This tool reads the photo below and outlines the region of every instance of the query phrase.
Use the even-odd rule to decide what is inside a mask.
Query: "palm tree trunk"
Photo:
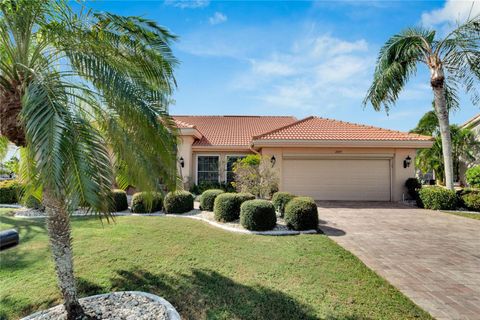
[[[75,281],[73,269],[73,257],[71,243],[72,240],[69,215],[64,200],[58,197],[48,190],[44,190],[43,195],[43,200],[47,215],[46,223],[49,235],[51,248],[58,280],[58,284],[64,299],[64,304],[67,314],[67,320],[80,319],[83,315],[83,310],[78,301]]]
[[[453,181],[453,165],[452,148],[452,144],[450,132],[449,115],[448,110],[446,106],[445,94],[444,90],[443,85],[440,87],[433,87],[435,105],[435,109],[439,122],[443,156],[444,160],[444,165],[445,179],[446,187],[451,190],[455,189],[454,188]]]

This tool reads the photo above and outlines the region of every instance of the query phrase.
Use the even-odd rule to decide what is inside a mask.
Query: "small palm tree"
[[[27,178],[28,192],[41,193],[47,214],[46,222],[59,285],[69,319],[76,319],[84,313],[78,301],[74,277],[69,214],[81,204],[95,213],[108,215],[111,198],[111,188],[114,183],[114,167],[124,167],[122,174],[142,190],[159,190],[165,187],[174,189],[177,182],[175,153],[176,137],[172,119],[168,116],[167,107],[175,84],[173,71],[177,62],[170,49],[171,42],[176,37],[152,21],[137,17],[127,17],[83,10],[75,13],[64,0],[0,0],[0,132],[2,137],[22,147],[22,175]]]
[[[452,146],[449,123],[449,110],[458,107],[457,89],[462,85],[471,96],[473,104],[477,104],[480,98],[476,85],[480,77],[480,16],[478,16],[459,26],[442,39],[436,39],[436,31],[417,28],[408,29],[390,38],[381,49],[377,61],[373,82],[364,101],[364,106],[369,101],[377,111],[384,107],[387,111],[394,104],[409,78],[415,74],[419,64],[425,64],[430,71],[430,84],[433,89],[435,113],[439,121],[445,171],[445,181],[448,188],[453,190],[453,171]]]

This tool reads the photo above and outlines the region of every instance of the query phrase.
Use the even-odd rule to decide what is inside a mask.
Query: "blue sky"
[[[382,44],[392,35],[406,27],[420,25],[434,28],[443,34],[457,21],[465,18],[471,10],[480,13],[480,0],[475,3],[464,1],[325,1],[255,2],[194,0],[190,1],[167,0],[163,1],[103,1],[87,2],[87,7],[128,15],[139,15],[155,20],[180,37],[174,48],[174,53],[181,62],[176,73],[178,87],[170,110],[172,114],[199,114],[293,115],[298,118],[313,115],[368,124],[400,130],[410,130],[425,112],[431,109],[432,94],[429,86],[428,71],[423,65],[409,84],[388,116],[384,111],[376,112],[369,106],[363,109],[362,102],[372,77],[377,53]],[[461,110],[451,114],[452,123],[462,123],[479,112],[479,106],[473,106],[467,96],[462,95]]]

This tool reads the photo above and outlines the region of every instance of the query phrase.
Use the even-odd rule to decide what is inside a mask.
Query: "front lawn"
[[[480,214],[476,213],[472,213],[465,211],[441,211],[450,214],[451,214],[468,218],[480,220]]]
[[[217,229],[203,222],[177,218],[128,216],[116,218],[117,224],[102,224],[96,218],[73,217],[75,262],[81,296],[117,290],[138,290],[150,292],[164,297],[174,305],[185,319],[429,319],[432,318],[348,252],[323,235],[307,235],[283,237],[260,236],[237,234]],[[15,227],[20,230],[22,245],[0,252],[0,318],[16,318],[60,303],[43,220],[24,220],[5,215],[6,210],[0,209],[0,229]]]

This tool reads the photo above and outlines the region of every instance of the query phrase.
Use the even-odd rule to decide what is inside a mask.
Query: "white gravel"
[[[85,298],[79,300],[85,312],[85,319],[94,320],[180,320],[179,314],[169,302],[164,299],[154,295],[142,292],[130,291],[125,292],[118,292],[93,296]],[[62,320],[66,319],[66,315],[63,304],[47,310],[38,312],[22,319],[23,320]]]

